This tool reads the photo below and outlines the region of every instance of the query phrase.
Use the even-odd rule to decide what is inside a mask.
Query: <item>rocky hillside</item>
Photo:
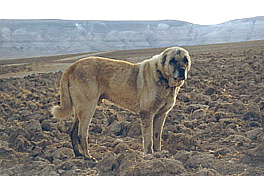
[[[82,52],[131,49],[148,48],[152,48],[183,45],[196,45],[214,43],[223,43],[264,39],[264,17],[256,17],[252,18],[229,21],[221,24],[204,26],[181,21],[103,21],[75,21],[53,20],[0,20],[0,59],[26,57],[46,55],[63,54]]]

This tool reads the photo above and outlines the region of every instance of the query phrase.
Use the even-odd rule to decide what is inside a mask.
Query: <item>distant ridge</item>
[[[248,18],[228,21],[224,23],[213,25],[202,25],[194,24],[182,21],[169,20],[155,21],[95,21],[49,20],[0,20],[0,59],[2,59],[54,55],[87,52],[93,52],[111,50],[135,49],[190,45],[196,45],[245,41],[258,40],[264,40],[264,16]]]

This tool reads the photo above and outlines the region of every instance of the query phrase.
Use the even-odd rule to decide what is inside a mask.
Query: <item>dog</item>
[[[120,106],[138,114],[141,120],[141,126],[143,141],[143,151],[147,154],[152,154],[161,150],[161,140],[164,123],[167,115],[175,104],[177,94],[187,78],[187,74],[190,69],[191,61],[188,51],[179,47],[171,47],[147,60],[137,63],[131,63],[107,58],[97,57],[89,57],[77,61],[67,68],[62,75],[60,85],[60,106],[54,106],[51,111],[54,117],[63,118],[70,116],[73,110],[74,114],[74,120],[70,135],[75,156],[83,156],[87,159],[97,161],[89,154],[88,147],[88,137],[89,125],[94,114],[97,104],[100,104],[104,98]]]

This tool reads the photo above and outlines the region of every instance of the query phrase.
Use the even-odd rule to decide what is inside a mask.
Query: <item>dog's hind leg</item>
[[[94,99],[87,102],[88,103],[83,103],[83,104],[76,108],[77,112],[77,116],[79,121],[78,132],[78,138],[82,151],[83,154],[85,158],[91,160],[96,161],[96,159],[92,157],[89,153],[88,148],[88,140],[89,126],[90,124],[95,111],[96,106],[98,101],[98,99]]]
[[[76,118],[76,114],[75,117],[72,128],[70,134],[72,144],[75,156],[77,157],[80,156],[84,156],[81,153],[80,138],[79,140],[78,131],[79,121],[77,117]]]

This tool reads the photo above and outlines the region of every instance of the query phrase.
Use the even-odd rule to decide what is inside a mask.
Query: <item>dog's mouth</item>
[[[172,78],[176,81],[181,81],[186,80],[186,78],[180,77],[174,77]]]
[[[172,87],[179,87],[183,85],[184,81],[185,80],[181,79],[172,77],[169,79],[169,86]]]
[[[187,77],[187,70],[184,68],[183,67],[175,69],[173,75],[170,77],[169,82],[170,87],[179,87],[183,85],[185,79],[186,81]]]

